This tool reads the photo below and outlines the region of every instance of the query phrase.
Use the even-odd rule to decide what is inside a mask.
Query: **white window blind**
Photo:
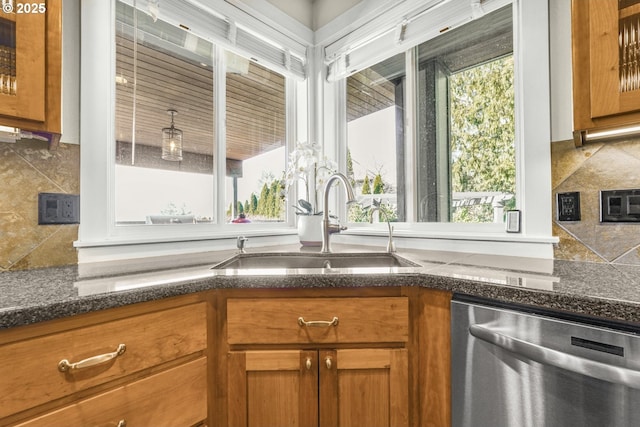
[[[251,22],[252,18],[247,16],[246,22],[238,22],[225,10],[231,6],[222,3],[218,10],[204,4],[196,0],[124,0],[124,2],[153,17],[189,31],[198,36],[260,63],[285,75],[302,79],[306,78],[306,47],[298,42],[267,26],[259,21]],[[254,31],[247,28],[260,28]]]
[[[325,47],[325,62],[328,67],[327,80],[332,81],[337,81],[401,52],[405,51],[419,44],[436,37],[443,32],[450,30],[510,3],[510,0],[434,0],[406,13],[392,22],[381,23],[372,21],[359,30],[336,41]]]

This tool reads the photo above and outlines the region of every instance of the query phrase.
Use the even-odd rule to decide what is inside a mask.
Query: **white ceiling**
[[[360,2],[365,0],[267,0],[267,1],[315,32],[315,30],[325,25]]]

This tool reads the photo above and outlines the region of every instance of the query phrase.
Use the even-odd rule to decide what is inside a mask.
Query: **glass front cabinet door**
[[[0,15],[0,125],[20,128],[31,131],[42,131],[59,135],[61,126],[60,120],[61,58],[61,1],[52,0],[32,3],[3,0]]]
[[[581,137],[586,131],[599,130],[635,124],[640,121],[640,0],[572,0],[572,32],[574,127],[576,134],[576,142],[579,146]]]

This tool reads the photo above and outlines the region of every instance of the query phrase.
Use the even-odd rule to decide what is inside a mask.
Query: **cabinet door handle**
[[[298,323],[301,327],[303,326],[310,327],[324,327],[337,326],[339,321],[338,317],[334,317],[329,321],[305,321],[303,317],[299,317],[298,319]]]
[[[329,371],[332,367],[332,361],[331,357],[327,356],[325,359],[325,363],[328,370],[329,368]]]
[[[109,353],[99,355],[88,358],[75,363],[71,363],[66,359],[61,360],[58,365],[58,370],[61,372],[65,372],[73,370],[86,368],[94,366],[105,363],[121,355],[125,352],[126,348],[125,344],[119,344],[115,352]]]
[[[123,420],[120,420],[116,426],[117,427],[126,427],[126,424],[127,426],[126,420],[122,419]]]
[[[307,370],[310,370],[312,366],[312,363],[311,358],[307,358],[305,364]]]

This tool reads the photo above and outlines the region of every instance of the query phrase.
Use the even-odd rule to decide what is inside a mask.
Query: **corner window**
[[[301,139],[297,132],[305,133],[308,102],[306,45],[224,1],[214,7],[189,0],[172,0],[157,7],[157,2],[122,0],[97,1],[82,0],[81,9],[81,141],[81,224],[77,243],[80,263],[92,262],[106,255],[110,258],[200,252],[228,246],[239,235],[294,234],[292,219],[286,212],[281,190],[290,141]]]
[[[218,36],[230,33],[230,21],[209,11],[193,10],[194,6],[180,1],[159,9],[153,7],[153,3],[118,0],[110,8],[115,17],[115,27],[110,29],[115,44],[113,85],[113,140],[103,142],[110,150],[108,199],[103,204],[113,222],[105,227],[112,235],[127,235],[134,226],[196,225],[202,229],[218,233],[225,225],[248,224],[267,226],[287,222],[281,188],[286,159],[288,127],[287,106],[294,99],[288,90],[288,81],[304,73],[301,59],[291,53],[291,49],[273,43],[233,22],[240,54],[227,47],[229,41]],[[204,19],[206,24],[200,33],[182,23],[191,20],[197,25]],[[250,49],[243,49],[240,43],[245,43]],[[289,76],[281,71],[290,69]]]
[[[374,202],[380,202],[383,213],[392,221],[404,221],[404,198],[405,194],[404,175],[404,146],[405,142],[403,120],[404,110],[405,54],[399,54],[348,77],[347,84],[347,174],[357,195],[358,203],[350,205],[349,222],[368,222],[370,218],[370,209]]]
[[[419,45],[417,49],[417,182],[417,222],[441,222],[502,223],[504,208],[515,208],[515,121],[512,8],[507,6]]]
[[[116,4],[115,181],[115,221],[116,225],[219,224],[275,223],[286,221],[286,214],[281,190],[286,154],[286,77],[262,64],[222,48],[190,31],[164,21],[146,9],[139,10],[119,0]],[[216,121],[218,109],[224,109],[225,127],[224,141],[218,141]],[[222,55],[225,73],[221,78],[216,67],[216,55]],[[216,156],[223,152],[225,156],[224,170],[216,170]],[[224,79],[225,97],[220,97],[216,92],[218,78]],[[217,191],[216,180],[225,180],[223,195]],[[218,204],[224,204],[224,210],[217,209]],[[224,143],[224,151],[218,149]]]
[[[238,223],[253,222],[263,223],[282,222],[286,219],[286,208],[282,197],[283,175],[286,157],[286,102],[285,77],[278,73],[256,63],[227,51],[226,56],[226,168],[225,221]]]
[[[405,7],[402,19],[392,18],[372,22],[343,37],[331,41],[324,47],[327,76],[326,91],[335,98],[336,114],[327,116],[324,131],[326,135],[338,127],[336,148],[358,194],[359,206],[351,206],[348,213],[350,235],[377,236],[387,233],[387,226],[361,224],[365,222],[395,222],[394,235],[409,247],[512,255],[515,248],[536,257],[552,258],[552,248],[550,178],[550,132],[548,3],[519,0],[486,0],[475,2],[453,0]],[[520,226],[518,232],[506,231],[505,210],[519,210]]]
[[[210,42],[134,8],[118,0],[116,4],[115,129],[115,220],[117,225],[213,223],[215,219],[214,204],[214,171],[215,125],[214,86],[215,76],[214,45]]]
[[[371,220],[369,212],[373,203],[379,204],[385,220],[403,222],[502,223],[504,209],[514,209],[516,197],[515,115],[512,7],[507,6],[418,45],[414,49],[391,57],[346,78],[347,132],[347,170],[358,195],[358,204],[349,209],[350,222],[367,222]],[[415,99],[415,148],[407,145],[413,143],[406,134],[405,115],[413,113],[405,108],[408,97]],[[415,55],[415,67],[411,72],[417,83],[412,92],[407,92],[405,56]]]

